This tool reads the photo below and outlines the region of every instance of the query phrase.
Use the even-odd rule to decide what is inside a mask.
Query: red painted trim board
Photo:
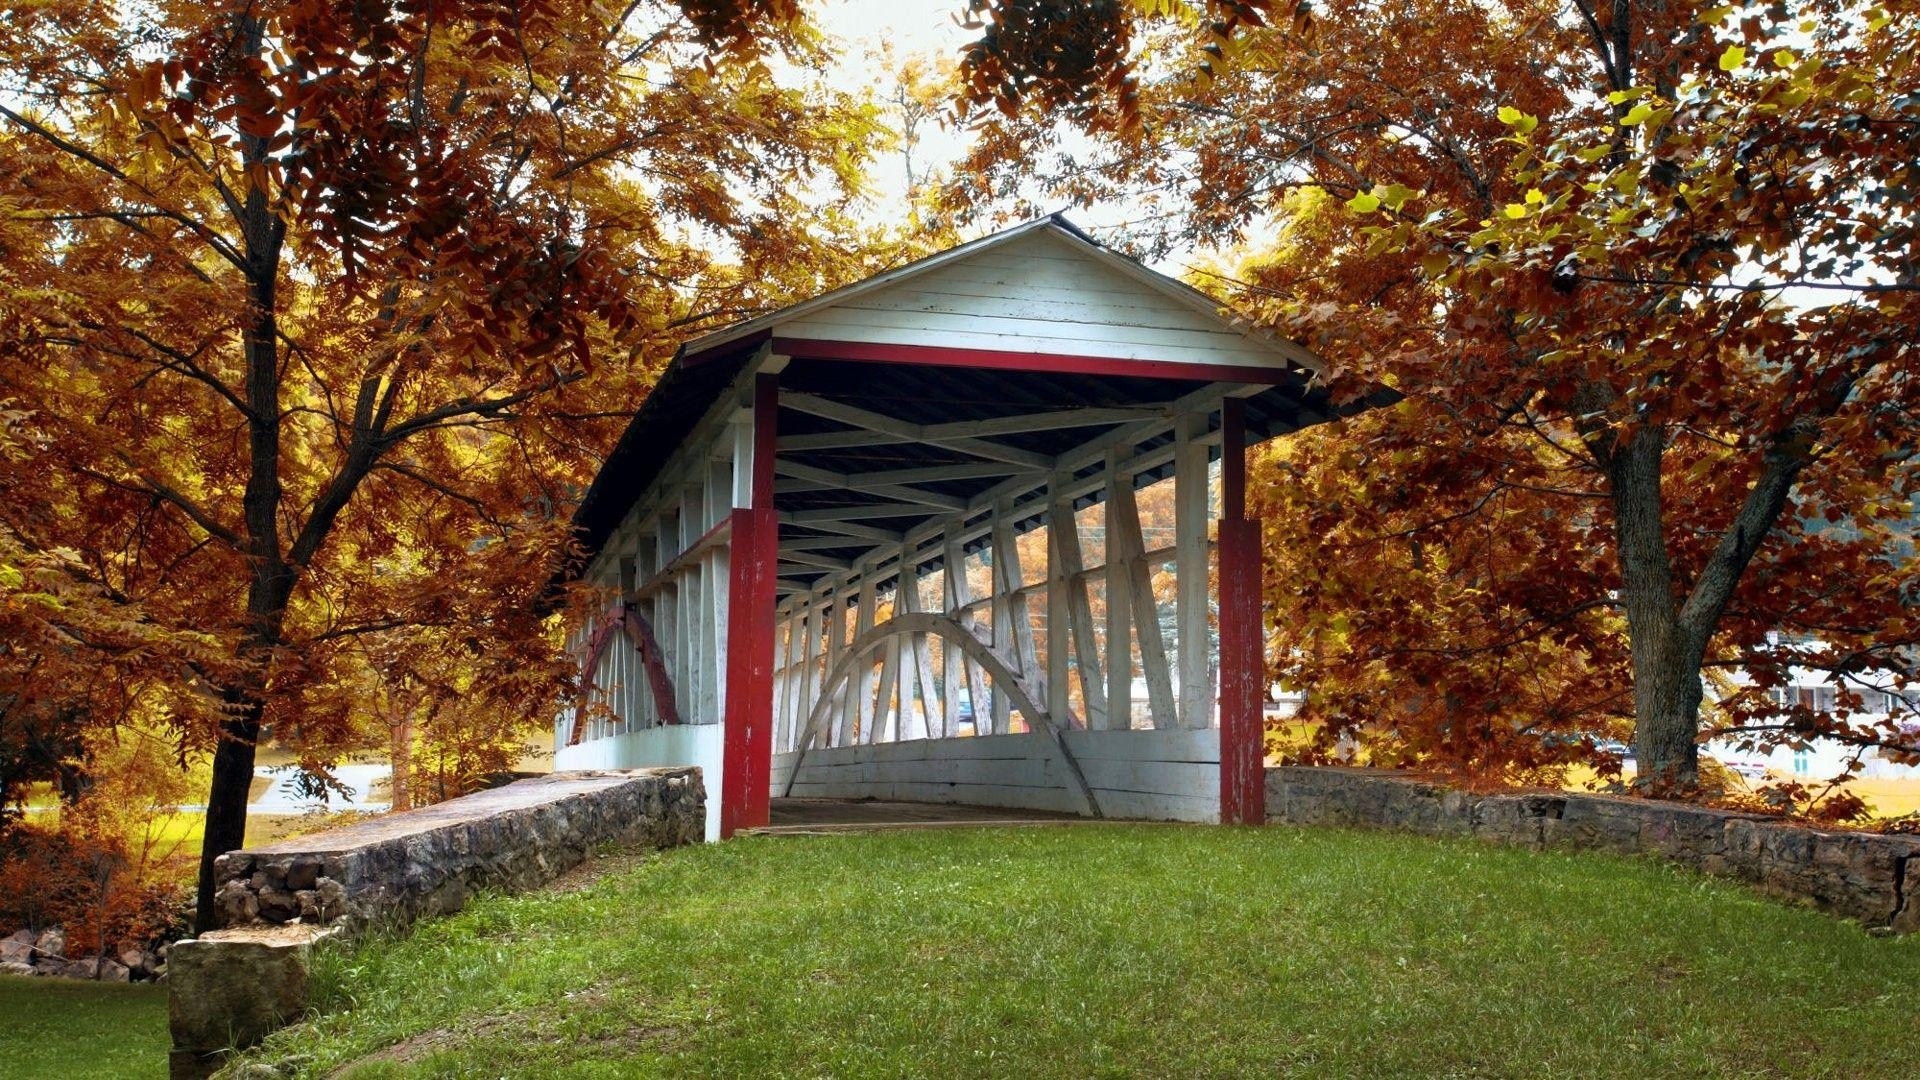
[[[1227,365],[958,348],[798,338],[774,337],[769,348],[776,354],[801,359],[891,363],[1058,373],[1127,376],[1210,382],[1281,384],[1298,380],[1299,374],[1291,368],[1261,368]]]

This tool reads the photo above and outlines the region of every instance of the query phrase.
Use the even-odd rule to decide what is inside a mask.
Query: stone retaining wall
[[[36,933],[29,929],[22,929],[0,940],[0,974],[27,976],[49,976],[123,983],[153,979],[164,972],[169,947],[164,941],[152,949],[129,945],[103,957],[67,957],[67,936],[63,928],[55,926]]]
[[[219,1069],[229,1049],[250,1047],[269,1031],[296,1020],[305,1007],[309,948],[317,941],[373,927],[402,927],[423,916],[457,911],[474,890],[520,891],[541,886],[582,861],[597,845],[616,843],[662,848],[700,841],[705,834],[705,792],[699,768],[659,768],[624,771],[555,773],[423,808],[222,856],[216,862],[218,916],[223,929],[174,944],[168,969],[172,1080],[198,1080]]]
[[[217,920],[222,927],[293,923],[343,926],[351,934],[371,923],[406,925],[421,916],[458,911],[473,890],[519,891],[539,886],[580,862],[594,845],[610,842],[666,847],[702,840],[705,814],[704,789],[698,768],[557,773],[530,779],[416,810],[221,856],[215,863]]]
[[[1750,883],[1770,894],[1815,905],[1824,910],[1899,934],[1920,931],[1920,837],[1813,829],[1762,816],[1680,804],[1586,794],[1542,792],[1476,795],[1386,771],[1292,766],[1266,770],[1267,817],[1270,822],[1398,829],[1431,835],[1473,837],[1534,848],[1550,847],[1655,855],[1701,871]]]

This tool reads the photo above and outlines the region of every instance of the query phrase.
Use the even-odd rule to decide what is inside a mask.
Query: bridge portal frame
[[[687,345],[675,358],[575,515],[590,557],[577,571],[602,602],[572,639],[587,666],[581,699],[555,725],[561,767],[697,763],[707,768],[715,838],[765,824],[774,794],[871,794],[1059,808],[1093,815],[1197,818],[1238,824],[1264,821],[1261,730],[1264,675],[1259,527],[1246,507],[1246,451],[1256,441],[1338,416],[1310,353],[1224,320],[1210,300],[1096,245],[1058,219],[1045,219]],[[1172,543],[1148,545],[1138,493],[1152,489],[1165,518],[1170,485]]]

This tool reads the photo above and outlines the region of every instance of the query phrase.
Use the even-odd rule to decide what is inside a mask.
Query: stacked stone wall
[[[424,916],[456,912],[475,890],[514,892],[537,888],[583,861],[597,846],[614,845],[664,848],[703,840],[706,814],[704,786],[699,768],[660,768],[622,771],[555,773],[416,810],[221,856],[216,865],[218,915],[222,929],[174,944],[168,970],[171,1036],[170,1075],[176,1080],[199,1080],[220,1068],[229,1049],[250,1047],[268,1032],[298,1019],[306,1007],[310,948],[314,943],[378,927],[399,929]]]
[[[558,773],[526,780],[414,811],[254,849],[231,852],[216,861],[218,923],[223,927],[297,923],[344,927],[351,934],[370,924],[398,927],[422,917],[459,911],[470,893],[480,890],[515,892],[540,886],[583,860],[594,846],[610,843],[666,848],[703,839],[706,797],[698,768]]]
[[[1810,828],[1762,816],[1682,804],[1577,793],[1537,792],[1478,795],[1388,771],[1294,766],[1267,770],[1267,820],[1282,823],[1393,829],[1439,836],[1471,837],[1532,848],[1563,848],[1660,857],[1707,873],[1746,882],[1772,895],[1809,904],[1887,932],[1920,932],[1920,837]]]

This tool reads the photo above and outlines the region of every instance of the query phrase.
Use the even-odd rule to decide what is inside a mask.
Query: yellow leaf
[[[1498,118],[1502,123],[1514,128],[1521,134],[1530,133],[1538,124],[1538,119],[1510,105],[1503,105],[1497,111]]]
[[[1741,67],[1746,62],[1746,51],[1743,47],[1736,45],[1731,45],[1720,55],[1718,63],[1721,70],[1731,72]]]
[[[1785,49],[1775,50],[1771,58],[1776,67],[1784,69],[1790,68],[1795,64],[1797,59],[1794,53]]]
[[[1417,196],[1419,192],[1400,184],[1396,183],[1376,190],[1378,196],[1390,210],[1399,211],[1407,201]]]
[[[1544,194],[1540,189],[1534,188],[1528,191],[1525,197],[1526,203],[1535,205],[1544,204],[1545,200]]]
[[[1647,121],[1653,114],[1654,110],[1652,106],[1643,102],[1634,106],[1619,122],[1619,126],[1624,127],[1637,126]]]
[[[1508,219],[1520,219],[1526,216],[1527,208],[1524,204],[1518,203],[1512,203],[1506,205],[1503,212]]]
[[[1364,214],[1373,212],[1381,206],[1381,199],[1370,193],[1359,193],[1345,203],[1350,211],[1359,214]]]

